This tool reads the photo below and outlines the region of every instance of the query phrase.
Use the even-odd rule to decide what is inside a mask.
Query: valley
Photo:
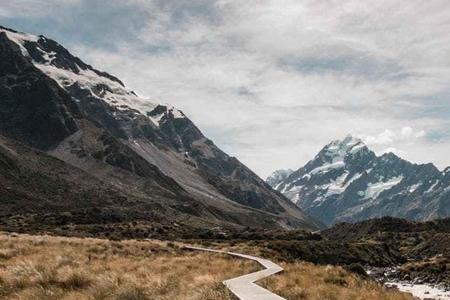
[[[277,299],[330,300],[350,299],[373,300],[412,300],[411,289],[421,297],[446,300],[450,285],[450,168],[440,170],[432,164],[414,164],[390,152],[377,155],[360,138],[350,135],[328,144],[302,168],[276,171],[265,181],[237,158],[226,153],[202,132],[184,112],[172,106],[139,96],[115,76],[89,65],[56,41],[41,35],[33,35],[0,26],[0,299],[181,300],[234,300],[246,275],[244,291],[262,292]]]

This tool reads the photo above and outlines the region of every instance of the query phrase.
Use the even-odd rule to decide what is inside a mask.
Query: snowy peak
[[[344,139],[339,140],[335,140],[326,146],[327,148],[338,149],[346,150],[347,151],[351,149],[355,146],[359,144],[363,144],[362,140],[351,135],[347,135]]]
[[[289,176],[275,184],[273,180],[267,181],[274,188],[281,192],[308,213],[327,224],[331,224],[341,221],[356,221],[372,217],[381,217],[387,215],[425,220],[437,214],[442,214],[443,209],[439,209],[439,202],[448,199],[448,191],[450,191],[450,167],[441,173],[433,164],[414,164],[403,159],[392,153],[388,153],[378,156],[372,151],[358,138],[348,135],[344,139],[335,140],[328,144],[310,161],[303,167],[294,172]],[[421,201],[428,201],[426,206]]]
[[[71,91],[78,90],[78,94],[88,94],[92,97],[103,101],[112,107],[122,112],[139,114],[145,116],[158,105],[148,99],[144,99],[138,96],[132,91],[126,88],[120,80],[113,76],[105,72],[100,71],[85,63],[79,58],[74,56],[66,49],[55,41],[42,36],[36,36],[19,32],[2,27],[0,27],[0,34],[5,33],[8,39],[18,45],[23,56],[30,58],[35,67],[57,82],[61,87],[67,91]]]
[[[326,174],[335,170],[350,169],[354,169],[354,165],[358,165],[364,162],[370,161],[376,155],[371,151],[367,147],[361,140],[350,135],[341,140],[335,140],[328,144],[316,155],[314,159],[310,161],[302,168],[294,173],[307,173],[310,175],[315,175]]]
[[[383,153],[380,158],[387,161],[393,161],[401,159],[401,158],[392,152],[386,152],[388,153]]]
[[[322,152],[326,158],[328,158],[332,161],[343,161],[346,156],[351,155],[363,150],[368,150],[367,146],[363,142],[363,141],[348,134],[344,139],[340,140],[335,140],[330,143],[323,148]]]
[[[105,72],[102,72],[85,63],[78,58],[74,56],[66,49],[58,43],[41,35],[37,36],[19,32],[0,26],[0,32],[4,32],[8,38],[19,46],[23,55],[32,59],[35,64],[42,65],[50,65],[60,69],[64,69],[72,72],[76,74],[80,74],[80,72],[89,70],[101,77],[104,77],[123,86],[125,85],[117,78]]]
[[[6,28],[7,27],[0,26],[0,34],[5,34],[8,39],[18,45],[23,56],[31,57],[30,56],[30,55],[25,47],[26,42],[27,43],[36,42],[39,40],[39,37],[32,35],[18,32],[14,30]]]

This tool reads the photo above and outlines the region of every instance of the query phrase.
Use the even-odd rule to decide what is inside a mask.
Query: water
[[[450,300],[450,291],[446,291],[442,288],[435,286],[423,284],[414,284],[402,282],[389,281],[385,283],[385,286],[392,287],[396,287],[400,291],[410,293],[414,296],[423,299],[447,300]]]

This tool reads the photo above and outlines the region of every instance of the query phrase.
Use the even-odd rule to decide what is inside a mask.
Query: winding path
[[[241,300],[287,300],[255,284],[255,282],[259,280],[280,272],[284,269],[276,264],[268,260],[248,255],[237,253],[211,249],[185,246],[186,249],[205,251],[226,254],[244,258],[246,259],[253,260],[261,264],[266,269],[224,281],[223,284],[235,295]]]

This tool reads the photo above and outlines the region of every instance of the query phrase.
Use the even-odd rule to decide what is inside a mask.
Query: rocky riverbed
[[[417,298],[425,300],[429,299],[440,300],[450,300],[450,286],[446,285],[445,283],[439,282],[439,276],[434,277],[426,276],[422,276],[411,278],[410,274],[405,274],[400,271],[398,267],[392,267],[388,268],[369,268],[366,273],[389,288],[394,288],[404,292],[410,293]]]
[[[411,293],[414,296],[424,300],[428,299],[441,300],[450,300],[450,291],[443,286],[436,285],[436,286],[431,285],[427,284],[414,284],[406,282],[389,281],[384,283],[386,287],[395,288],[403,292]]]

